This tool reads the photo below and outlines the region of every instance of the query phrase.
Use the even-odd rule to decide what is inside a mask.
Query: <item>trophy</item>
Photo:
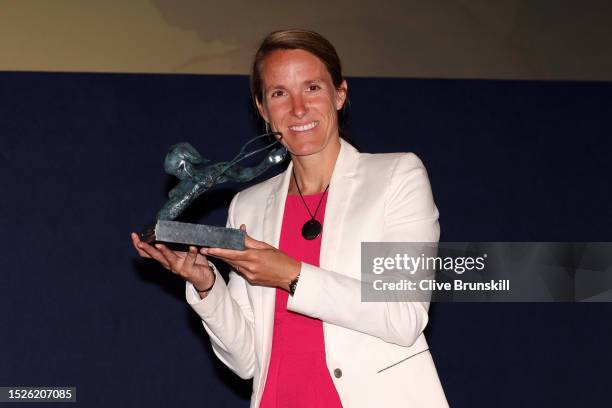
[[[259,149],[246,152],[247,146],[260,138],[277,135],[283,137],[280,132],[269,132],[256,137],[246,142],[236,156],[231,161],[208,164],[209,160],[203,158],[193,146],[185,142],[179,143],[171,146],[164,160],[165,172],[176,177],[181,181],[168,193],[169,199],[157,214],[156,223],[140,234],[140,239],[146,243],[161,242],[172,244],[214,247],[243,250],[245,246],[245,232],[239,229],[211,226],[174,221],[194,200],[215,185],[226,182],[247,182],[254,179],[275,165],[282,162],[286,156],[287,150],[281,145],[269,151],[265,158],[257,166],[247,167],[240,166],[238,162],[270,148],[279,143],[279,139]]]

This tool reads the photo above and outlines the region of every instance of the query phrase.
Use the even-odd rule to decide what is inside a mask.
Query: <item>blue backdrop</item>
[[[152,220],[174,181],[163,173],[162,161],[169,144],[189,140],[210,160],[228,160],[247,139],[261,131],[249,102],[247,77],[235,76],[12,73],[0,73],[0,183],[1,189],[0,386],[77,386],[78,405],[90,407],[126,406],[247,407],[251,383],[238,379],[215,358],[197,317],[184,302],[184,283],[153,263],[138,260],[128,235]],[[426,164],[441,217],[442,241],[612,241],[611,147],[612,83],[598,83],[350,78],[349,134],[364,152],[415,151]],[[453,407],[609,406],[612,400],[608,384],[612,362],[611,304],[440,304],[432,305],[428,338],[448,399]],[[244,185],[221,185],[186,214],[187,220],[223,225],[231,196]]]

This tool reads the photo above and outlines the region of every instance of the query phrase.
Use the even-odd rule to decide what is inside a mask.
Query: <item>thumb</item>
[[[253,238],[246,233],[246,225],[242,224],[240,227],[241,231],[245,231],[245,245],[247,249],[266,249],[273,248],[273,247],[266,243],[261,241],[259,241]]]

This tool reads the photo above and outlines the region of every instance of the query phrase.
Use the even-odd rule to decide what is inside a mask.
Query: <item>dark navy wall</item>
[[[250,383],[238,379],[214,357],[197,317],[184,302],[184,283],[156,265],[136,258],[128,233],[151,221],[174,181],[163,173],[162,160],[169,144],[188,139],[209,159],[226,160],[259,129],[249,103],[247,78],[227,76],[67,74],[0,72],[0,385],[77,385],[79,405],[88,407],[133,406],[165,407],[248,406]],[[442,240],[612,241],[612,213],[610,184],[612,141],[612,83],[437,80],[350,78],[349,134],[364,152],[415,151],[426,164],[441,214]],[[452,407],[579,406],[609,406],[612,399],[607,384],[612,364],[611,304],[432,304],[428,336],[440,376]],[[185,215],[188,220],[223,225],[231,195],[244,186],[228,185],[217,189]]]

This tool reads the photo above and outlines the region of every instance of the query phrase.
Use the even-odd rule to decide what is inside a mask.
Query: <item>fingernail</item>
[[[157,249],[161,249],[162,245],[161,247],[161,244],[155,244],[155,246]]]
[[[201,253],[206,254],[208,253],[208,249],[206,248],[201,248],[200,251]]]

